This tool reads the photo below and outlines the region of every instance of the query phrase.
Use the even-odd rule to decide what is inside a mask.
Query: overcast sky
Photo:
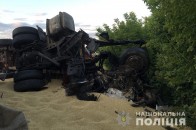
[[[53,17],[59,13],[59,11],[69,13],[74,18],[76,29],[77,30],[81,28],[92,36],[96,33],[96,28],[101,26],[105,23],[109,25],[113,24],[115,18],[123,19],[123,14],[133,11],[137,16],[139,18],[145,17],[151,14],[147,7],[142,0],[0,0],[0,38],[12,38],[12,31],[15,27],[24,26],[31,26],[36,27],[37,24],[45,30],[45,23],[47,18],[49,19]]]

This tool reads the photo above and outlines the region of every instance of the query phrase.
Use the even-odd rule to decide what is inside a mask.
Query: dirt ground
[[[65,92],[61,85],[61,80],[51,80],[53,81],[46,86],[49,88],[38,92],[24,92],[22,93],[18,92],[14,92],[13,87],[13,79],[8,79],[5,81],[0,81],[0,93],[1,97],[0,100],[0,104],[22,111],[24,113],[28,123],[29,130],[122,130],[166,130],[161,126],[140,126],[136,125],[136,112],[143,112],[145,108],[139,107],[137,108],[131,107],[129,102],[125,100],[115,99],[102,94],[97,102],[87,101],[80,101],[74,96],[69,97],[65,96]],[[126,118],[122,118],[121,113],[126,114]],[[98,93],[95,95],[99,95]]]

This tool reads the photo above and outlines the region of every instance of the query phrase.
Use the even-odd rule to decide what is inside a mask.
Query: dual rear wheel
[[[33,91],[37,91],[43,89],[45,85],[44,78],[44,76],[42,70],[30,69],[32,70],[23,70],[23,68],[19,68],[21,69],[14,75],[14,90],[18,92]],[[22,26],[24,27],[19,27],[13,30],[12,34],[13,38],[13,46],[16,50],[22,52],[19,50],[23,49],[23,47],[28,45],[34,42],[39,40],[39,35],[37,29],[36,29],[32,27]],[[18,55],[17,59],[20,59],[20,55]]]
[[[13,44],[14,48],[19,49],[22,47],[22,46],[27,45],[34,42],[34,41],[39,40],[39,37],[37,29],[33,28],[34,27],[30,27],[22,26],[24,27],[19,27],[13,30],[12,34],[13,38]]]
[[[43,79],[44,79],[44,76],[41,70],[21,70],[23,71],[18,71],[14,76],[14,90],[19,92],[32,91],[36,91],[40,90],[44,88],[45,83]]]

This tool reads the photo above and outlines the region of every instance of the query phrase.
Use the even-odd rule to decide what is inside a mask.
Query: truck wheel
[[[39,39],[39,36],[34,34],[22,34],[15,36],[13,39],[13,44],[14,48],[19,48],[23,45],[26,45],[30,43],[34,42],[34,41]]]
[[[120,65],[126,65],[130,67],[131,68],[135,69],[135,70],[138,74],[142,74],[146,72],[148,68],[149,64],[148,54],[145,50],[141,48],[136,48],[137,47],[133,48],[130,48],[124,51],[120,57],[119,60]]]
[[[44,81],[39,79],[27,79],[29,80],[24,80],[17,82],[14,83],[14,90],[18,92],[33,91],[38,91],[44,88],[43,86],[45,85]]]
[[[19,27],[14,29],[12,33],[13,39],[13,45],[15,49],[16,47],[16,49],[21,47],[22,45],[26,45],[30,43],[34,42],[34,41],[39,39],[39,37],[37,29],[36,29],[32,27],[22,26],[24,27]]]
[[[12,39],[0,39],[0,47],[8,46],[12,46]]]
[[[34,27],[22,26],[24,27],[19,27],[14,29],[12,33],[13,38],[18,35],[21,34],[33,34],[38,35],[38,33],[37,29],[33,28]]]
[[[44,77],[42,71],[38,70],[25,70],[17,72],[14,76],[14,82],[23,81],[21,80],[35,79],[43,79]]]

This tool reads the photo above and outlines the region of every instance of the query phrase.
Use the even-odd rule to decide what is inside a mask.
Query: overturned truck
[[[106,40],[102,41],[91,38],[84,30],[75,31],[75,25],[72,16],[64,12],[60,12],[57,16],[46,20],[46,33],[39,27],[35,28],[26,26],[15,28],[12,33],[13,40],[9,40],[9,45],[0,45],[0,52],[8,54],[7,61],[0,59],[2,63],[1,76],[6,76],[10,66],[16,66],[16,71],[14,75],[14,90],[19,92],[24,91],[34,91],[41,90],[46,83],[52,78],[52,74],[58,72],[63,82],[62,84],[65,88],[67,95],[77,95],[78,99],[85,100],[97,100],[97,97],[86,92],[93,91],[103,91],[113,85],[127,93],[132,100],[137,99],[137,96],[142,92],[142,83],[141,76],[144,74],[148,67],[148,56],[147,51],[140,47],[145,42],[142,40],[138,40],[134,41],[128,40],[115,41],[110,39],[107,33],[99,34]],[[138,44],[139,47],[129,48],[123,51],[120,57],[114,55],[110,52],[101,52],[97,55],[92,55],[99,47],[108,46],[124,45],[129,43]],[[111,70],[104,70],[103,65],[105,59],[109,59],[109,61],[112,66]],[[3,43],[4,38],[0,43]],[[9,62],[14,60],[14,63]]]

